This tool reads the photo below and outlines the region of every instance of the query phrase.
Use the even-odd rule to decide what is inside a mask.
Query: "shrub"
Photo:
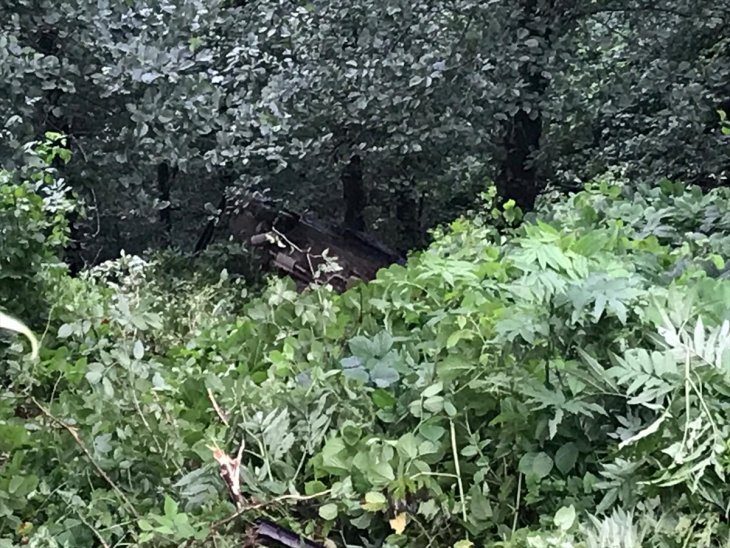
[[[601,531],[619,531],[629,547],[644,533],[647,546],[718,545],[728,530],[724,518],[730,497],[723,479],[728,467],[730,341],[729,284],[723,273],[729,234],[725,215],[728,193],[719,189],[707,194],[671,183],[630,192],[608,179],[548,207],[533,220],[500,233],[479,216],[455,220],[431,247],[340,296],[323,287],[298,294],[287,281],[272,279],[259,297],[246,298],[220,278],[196,297],[191,286],[155,282],[155,267],[130,257],[78,279],[64,278],[49,295],[55,306],[40,365],[13,355],[11,380],[1,398],[0,538],[82,546],[126,542],[157,547],[216,540],[217,546],[235,546],[252,520],[261,516],[307,535],[362,546],[604,546]],[[227,519],[236,512],[215,463],[234,456],[242,446],[240,517]]]
[[[69,239],[68,215],[74,210],[74,202],[67,187],[62,180],[56,180],[51,165],[56,161],[68,161],[69,153],[60,134],[47,133],[44,141],[27,145],[26,165],[19,169],[28,177],[22,177],[19,173],[0,169],[0,306],[33,322],[41,318],[46,305],[40,297],[45,293],[44,284],[48,283],[51,270],[64,269],[60,254]]]

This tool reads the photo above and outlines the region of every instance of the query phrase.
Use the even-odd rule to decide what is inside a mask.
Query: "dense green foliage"
[[[67,133],[75,158],[63,171],[67,179],[96,214],[76,226],[85,246],[79,253],[88,262],[172,244],[189,250],[225,190],[268,190],[272,197],[337,221],[344,217],[343,171],[353,153],[362,157],[365,224],[392,245],[405,249],[422,243],[427,228],[449,221],[474,204],[487,179],[497,181],[501,196],[514,199],[526,211],[546,185],[575,188],[610,167],[620,167],[635,181],[666,177],[709,185],[728,178],[727,138],[719,132],[717,109],[730,109],[730,4],[725,0],[670,0],[657,4],[642,0],[454,0],[447,2],[391,0],[318,0],[313,2],[213,0],[16,0],[0,4],[0,126],[5,137],[3,157],[9,159],[17,146],[50,130]]]
[[[43,143],[31,143],[24,148],[26,168],[29,176],[0,169],[0,306],[11,307],[12,311],[25,317],[36,317],[43,305],[39,299],[43,292],[43,281],[36,275],[48,266],[49,261],[57,263],[64,245],[68,242],[68,215],[75,206],[69,196],[69,190],[63,182],[55,179],[50,164],[58,158],[67,161],[70,156],[69,150],[55,143],[60,136],[50,133]]]
[[[726,0],[346,0],[18,0],[0,3],[0,547],[246,546],[263,518],[328,546],[375,547],[634,548],[730,545],[730,265],[730,161],[730,2]],[[326,286],[297,291],[291,280],[266,276],[259,256],[233,241],[225,215],[253,194],[338,226],[339,233],[368,232],[410,257],[341,294]]]
[[[509,211],[469,215],[436,234],[433,246],[340,296],[323,287],[296,293],[286,281],[272,279],[261,295],[248,298],[238,280],[183,273],[128,255],[71,278],[52,259],[59,237],[58,208],[27,182],[3,183],[3,192],[22,197],[30,206],[26,233],[3,241],[5,255],[27,259],[36,271],[28,286],[49,308],[27,318],[44,330],[39,361],[28,358],[21,338],[2,351],[0,425],[0,545],[60,546],[193,545],[240,546],[245,525],[261,515],[313,537],[356,546],[722,546],[727,542],[730,405],[730,287],[724,262],[730,245],[729,192],[718,189],[707,194],[667,181],[653,188],[604,179],[537,212],[533,220],[509,229]],[[213,449],[234,455],[243,442],[241,486],[248,505],[235,520],[223,521],[235,511],[217,471]],[[4,201],[0,216],[12,216],[12,204]],[[502,233],[491,226],[501,218]]]

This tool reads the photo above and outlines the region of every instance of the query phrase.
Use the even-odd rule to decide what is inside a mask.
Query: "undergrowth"
[[[602,179],[579,193],[544,206],[535,220],[498,233],[487,216],[462,217],[435,235],[434,245],[340,296],[323,287],[298,293],[288,281],[272,278],[257,297],[228,275],[177,277],[160,261],[126,256],[73,278],[52,258],[65,233],[63,217],[54,216],[52,199],[35,186],[6,179],[1,184],[0,217],[4,233],[15,195],[24,198],[36,224],[2,241],[3,259],[34,257],[20,287],[14,263],[12,292],[2,290],[3,307],[27,320],[43,338],[39,360],[32,360],[21,338],[5,338],[0,383],[0,546],[241,546],[249,526],[262,517],[322,542],[353,546],[635,547],[727,546],[730,492],[724,480],[729,467],[730,391],[730,289],[725,262],[730,250],[729,193],[721,189],[706,194],[669,181],[650,188]],[[219,474],[220,461],[241,454],[239,511]],[[41,300],[32,308],[21,306],[24,293]]]

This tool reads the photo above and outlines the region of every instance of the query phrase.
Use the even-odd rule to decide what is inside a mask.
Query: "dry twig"
[[[230,426],[228,422],[226,414],[222,410],[219,405],[211,389],[207,388],[207,394],[209,399],[217,415],[226,427]]]

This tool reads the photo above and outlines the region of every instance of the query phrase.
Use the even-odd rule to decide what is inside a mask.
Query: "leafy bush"
[[[75,207],[69,191],[62,180],[54,180],[53,161],[68,161],[70,152],[64,147],[65,142],[59,134],[47,133],[43,142],[26,145],[26,164],[18,171],[28,177],[23,177],[16,172],[0,169],[0,307],[8,309],[28,319],[37,319],[39,308],[44,306],[39,297],[44,291],[42,278],[48,274],[49,267],[60,267],[59,254],[68,240],[69,230],[67,216]]]
[[[40,546],[85,546],[121,543],[155,546],[199,545],[240,546],[240,533],[260,516],[312,537],[359,546],[637,546],[720,546],[727,536],[730,405],[730,284],[724,275],[728,247],[727,190],[705,193],[668,182],[656,188],[627,188],[606,178],[585,191],[546,206],[533,221],[500,232],[480,216],[458,219],[426,250],[339,296],[324,288],[297,293],[287,281],[272,279],[259,297],[249,299],[223,279],[206,286],[168,284],[152,264],[128,256],[77,279],[61,278],[46,294],[55,305],[39,363],[24,358],[14,348],[7,351],[8,377],[0,402],[0,538]],[[235,455],[242,448],[240,509],[236,512],[215,464]],[[622,537],[607,544],[606,534]]]

